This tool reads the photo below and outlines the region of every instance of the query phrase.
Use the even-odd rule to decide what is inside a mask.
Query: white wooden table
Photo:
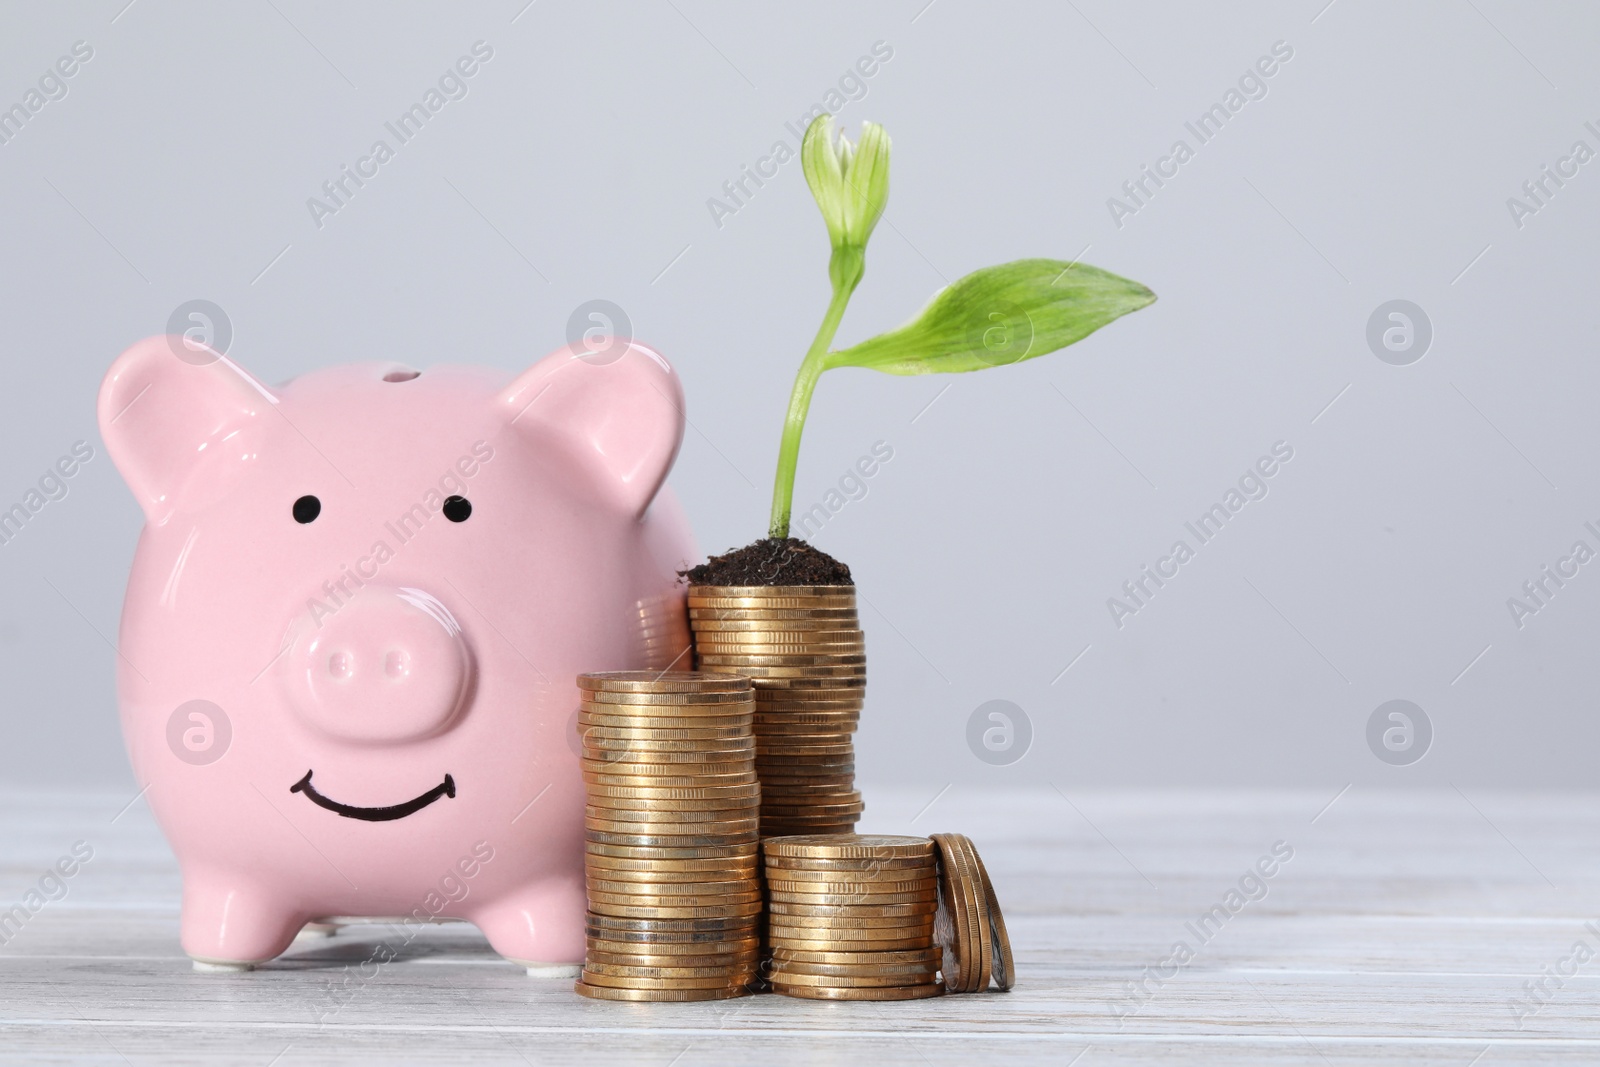
[[[331,939],[302,942],[280,961],[249,974],[196,974],[177,946],[178,873],[143,803],[119,795],[0,793],[0,910],[9,909],[76,840],[89,841],[95,857],[0,948],[0,1062],[333,1064],[372,1063],[640,1064],[945,1063],[1403,1064],[1600,1063],[1600,796],[1447,790],[1406,794],[1357,788],[1290,792],[997,792],[954,786],[923,810],[937,790],[869,790],[867,831],[970,833],[997,882],[1017,951],[1017,990],[904,1004],[824,1004],[768,995],[712,1004],[638,1006],[590,1002],[572,994],[569,981],[531,978],[494,956],[470,925],[432,927],[403,947],[389,927],[348,927]],[[1248,878],[1230,913],[1225,894],[1280,840],[1294,855],[1259,883]],[[400,957],[384,967],[360,966],[387,936]],[[1544,977],[1546,991],[1532,1003],[1523,983]],[[1193,953],[1184,966],[1174,961],[1178,941]],[[1221,903],[1201,939],[1199,917]]]

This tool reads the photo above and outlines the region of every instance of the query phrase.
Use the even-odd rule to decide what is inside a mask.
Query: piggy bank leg
[[[192,958],[196,970],[209,971],[245,970],[281,954],[293,941],[308,917],[288,908],[279,896],[245,879],[225,876],[185,875],[181,917],[181,941],[184,952]]]
[[[465,917],[477,925],[496,952],[526,969],[530,975],[575,977],[585,954],[584,918],[587,904],[581,876],[548,879],[495,899]]]

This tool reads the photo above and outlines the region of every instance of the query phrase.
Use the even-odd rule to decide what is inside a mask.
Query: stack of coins
[[[943,988],[952,993],[969,993],[987,990],[992,980],[1002,991],[1011,989],[1015,975],[1010,943],[993,885],[971,839],[961,834],[932,834],[931,841],[939,848],[939,904],[935,919],[935,938],[940,947]]]
[[[737,676],[639,671],[580,675],[579,726],[586,793],[585,828],[588,901],[586,962],[576,992],[599,1000],[676,1001],[723,999],[748,993],[758,966],[758,927],[762,906],[757,848],[760,789],[754,769],[753,696],[749,679]]]
[[[852,831],[864,805],[854,786],[853,735],[859,720],[866,682],[864,636],[858,621],[854,586],[695,586],[688,593],[690,622],[700,669],[736,673],[753,679],[756,692],[757,771],[762,785],[761,832],[763,836],[845,833]]]
[[[770,980],[776,992],[813,999],[864,1000],[909,1000],[940,995],[947,989],[938,979],[943,954],[934,941],[934,918],[939,905],[939,874],[935,846],[928,838],[842,834],[766,838],[762,845],[768,893],[768,936],[771,948]]]

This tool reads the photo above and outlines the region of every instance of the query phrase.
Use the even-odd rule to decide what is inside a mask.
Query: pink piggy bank
[[[471,920],[499,954],[531,968],[576,964],[584,958],[583,789],[574,730],[578,672],[682,664],[689,640],[678,570],[695,554],[686,521],[664,484],[686,424],[680,380],[662,356],[635,343],[613,342],[603,354],[562,349],[516,376],[462,365],[416,371],[390,362],[326,368],[270,389],[233,361],[178,337],[153,337],[118,357],[99,391],[98,420],[109,453],[146,513],[121,616],[118,687],[122,724],[133,767],[183,871],[182,946],[198,966],[245,967],[281,954],[306,923],[342,915]]]

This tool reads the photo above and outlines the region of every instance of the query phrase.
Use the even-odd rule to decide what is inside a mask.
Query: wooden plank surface
[[[49,902],[0,948],[0,1062],[336,1064],[466,1062],[520,1064],[964,1064],[1001,1054],[1007,1063],[1428,1064],[1594,1063],[1600,1060],[1600,796],[1455,790],[1402,793],[1368,789],[1297,791],[996,791],[957,786],[944,790],[869,790],[868,831],[969,833],[977,842],[996,881],[1017,951],[1017,990],[904,1004],[819,1004],[770,995],[705,1005],[612,1005],[575,997],[568,980],[531,978],[493,954],[470,925],[438,925],[405,944],[389,926],[346,927],[334,938],[303,941],[274,964],[248,974],[196,974],[177,946],[178,872],[144,804],[125,795],[0,793],[0,910],[11,908],[77,840],[95,850],[62,899]],[[386,940],[399,958],[383,966],[365,963]],[[1523,983],[1545,980],[1536,1005]]]

